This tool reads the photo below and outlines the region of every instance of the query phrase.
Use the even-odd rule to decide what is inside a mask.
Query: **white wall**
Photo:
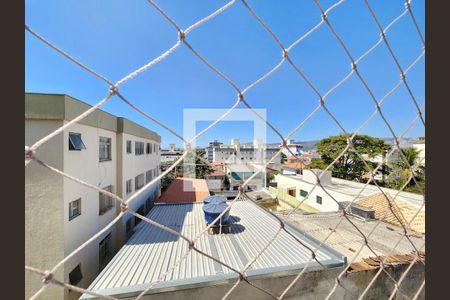
[[[135,186],[135,177],[140,174],[144,173],[145,178],[147,171],[152,170],[152,179],[155,178],[155,174],[153,170],[156,170],[156,174],[160,175],[160,164],[161,158],[159,148],[159,143],[152,140],[142,138],[126,133],[120,133],[118,136],[118,147],[121,151],[122,155],[119,155],[119,168],[118,184],[120,187],[118,191],[121,197],[126,200],[136,193]],[[146,188],[144,192],[135,199],[129,204],[129,208],[136,211],[144,204],[149,197],[158,198],[160,191],[160,183],[159,181],[147,188]],[[135,217],[129,214],[125,214],[120,223],[118,242],[120,245],[125,241],[126,227],[127,220]],[[145,142],[144,154],[140,155],[135,155],[135,141]],[[132,178],[132,192],[126,195],[126,181]],[[132,153],[126,153],[126,140],[132,140]],[[147,143],[151,143],[151,153],[147,155]],[[154,144],[156,144],[157,152],[154,151]],[[146,184],[147,180],[143,182]]]
[[[116,144],[116,133],[111,131],[80,124],[74,124],[64,132],[63,148],[64,156],[64,171],[77,178],[96,186],[104,188],[112,184],[114,194],[117,190],[116,177],[117,173]],[[99,192],[66,178],[64,178],[64,232],[65,254],[66,256],[113,220],[116,215],[116,204],[113,200],[114,207],[103,214],[99,216]],[[93,242],[76,256],[69,260],[65,265],[65,280],[69,282],[69,274],[80,262],[83,278],[77,285],[86,288],[99,273],[99,249],[98,244],[109,232],[113,231],[115,227]],[[112,160],[99,162],[99,136],[111,138],[111,156]],[[69,132],[80,133],[86,148],[80,151],[69,151],[68,142]],[[69,221],[69,203],[81,197],[81,215]],[[70,298],[76,297],[78,293],[66,292]],[[112,245],[115,254],[117,248],[112,238]]]
[[[58,262],[64,258],[64,230],[62,213],[63,207],[63,177],[56,173],[36,164],[33,160],[25,168],[25,264],[43,270],[52,269]],[[35,142],[52,132],[63,125],[62,121],[42,120],[25,120],[25,145],[31,146]],[[61,154],[63,145],[63,137],[60,133],[37,149],[36,154],[41,160],[59,169],[63,169],[63,158]],[[28,299],[42,287],[41,277],[33,273],[25,271],[25,298]],[[62,299],[65,292],[62,288],[50,285],[39,299]],[[57,278],[64,278],[64,267],[55,273]]]
[[[413,147],[417,149],[419,151],[419,155],[418,158],[424,166],[425,164],[425,143],[421,143],[423,144],[413,144]]]
[[[278,183],[278,188],[285,190],[288,188],[296,188],[296,198],[301,201],[305,198],[300,195],[300,190],[303,190],[309,193],[310,195],[304,203],[312,207],[324,212],[331,211],[335,211],[339,210],[339,205],[324,191],[322,187],[318,186],[311,192],[314,185],[314,183],[301,180],[297,179],[302,177],[298,175],[285,175],[277,174],[273,180]],[[338,202],[347,201],[352,201],[354,197],[337,192],[328,188],[324,186],[327,192],[335,198]],[[318,204],[316,201],[316,196],[322,197],[322,204]]]

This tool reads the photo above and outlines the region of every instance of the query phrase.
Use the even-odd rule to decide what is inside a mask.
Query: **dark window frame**
[[[81,269],[81,264],[80,262],[69,274],[69,281],[71,285],[75,285],[79,283],[83,278],[82,272]]]
[[[99,262],[100,270],[102,270],[112,258],[113,251],[112,250],[112,236],[111,232],[106,235],[104,239],[102,239],[99,243]]]
[[[133,180],[132,178],[126,181],[126,193],[127,195],[133,192]],[[129,184],[130,182],[130,186]]]
[[[69,221],[70,221],[81,215],[81,198],[79,198],[70,202],[69,203]],[[75,202],[79,202],[77,206],[78,212],[77,214],[72,214],[71,204]]]
[[[143,173],[140,174],[135,177],[135,189],[136,191],[142,188],[145,184],[145,174]],[[139,179],[139,178],[143,178],[142,180],[142,184],[140,184]]]
[[[81,137],[81,134],[79,133],[69,132],[69,138],[68,136],[69,144],[69,151],[81,151],[82,149],[86,149],[86,147]]]
[[[112,159],[112,138],[110,137],[99,136],[99,162],[107,161],[111,161]],[[105,154],[104,152],[106,151],[106,155],[103,154]]]
[[[323,201],[323,198],[320,196],[316,195],[316,203],[322,205]]]
[[[300,190],[300,196],[302,197],[306,197],[308,194],[308,192],[301,189]]]
[[[126,153],[128,154],[132,154],[132,142],[131,140],[127,140],[126,143]]]
[[[112,197],[105,194],[99,192],[99,215],[103,215],[109,211],[115,206],[115,202],[112,198]],[[102,189],[112,193],[113,193],[113,185],[110,185]],[[102,206],[102,202],[104,202],[107,204],[103,204]]]

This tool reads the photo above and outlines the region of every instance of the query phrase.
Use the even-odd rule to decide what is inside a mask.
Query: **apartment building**
[[[286,147],[281,147],[283,146],[281,144],[280,146],[283,154],[284,153],[287,157],[292,156],[299,156],[303,154],[304,154],[303,147],[304,146],[299,143],[297,143],[293,140],[291,139],[286,141]],[[289,150],[285,148],[289,148]]]
[[[232,139],[231,144],[229,145],[224,145],[216,146],[212,147],[212,162],[222,162],[235,164],[239,161],[243,163],[252,163],[265,162],[271,160],[273,157],[273,162],[279,164],[281,161],[281,155],[274,157],[278,152],[280,148],[264,145],[261,141],[255,140],[254,145],[241,145],[238,139]],[[208,157],[210,156],[208,153]]]
[[[160,158],[159,153],[160,135],[126,119],[114,116],[101,110],[97,110],[90,115],[69,127],[36,150],[36,155],[43,161],[56,168],[77,178],[127,199],[159,173]],[[120,210],[120,206],[111,198],[31,162],[25,169],[25,264],[44,270],[51,269],[60,261],[114,219]],[[77,254],[70,258],[56,273],[56,278],[81,287],[87,287],[124,243],[138,221],[128,214],[111,228]],[[25,145],[31,145],[85,111],[92,106],[66,95],[26,93],[25,98]],[[159,195],[159,181],[130,203],[130,208],[143,213],[148,212]],[[41,299],[78,299],[79,293],[51,286],[41,295]],[[40,277],[26,272],[26,298],[31,297],[42,285]]]
[[[219,147],[224,143],[217,141],[219,140],[214,140],[213,142],[209,142],[208,146],[205,149],[205,154],[208,160],[211,162],[213,161],[213,156],[214,148]]]

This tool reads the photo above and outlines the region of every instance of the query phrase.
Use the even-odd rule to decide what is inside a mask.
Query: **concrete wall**
[[[342,268],[335,268],[315,271],[305,272],[295,284],[288,291],[284,299],[295,299],[308,300],[325,299],[332,289]],[[236,281],[235,279],[204,286],[198,286],[185,289],[178,289],[144,296],[143,299],[152,300],[202,300],[219,299],[225,295]],[[369,270],[355,273],[348,273],[340,280],[345,289],[338,286],[330,299],[343,300],[358,299],[375,275],[378,270]],[[266,290],[276,296],[280,295],[294,279],[298,273],[293,274],[276,274],[266,278],[248,278],[253,284]],[[418,290],[425,277],[425,267],[417,263],[410,271],[401,285],[402,293],[397,293],[396,299],[411,299]],[[394,287],[393,282],[383,271],[367,293],[364,299],[388,299]],[[228,299],[241,300],[257,299],[259,300],[272,299],[274,298],[242,281],[230,295]],[[394,279],[398,281],[409,265],[389,266],[386,270]],[[424,288],[417,299],[425,299],[425,293]],[[134,297],[125,295],[119,299],[134,299]]]
[[[64,238],[63,213],[64,207],[63,200],[63,188],[64,184],[63,177],[31,161],[25,169],[25,264],[34,267],[44,270],[52,269],[64,256],[64,246],[62,242]],[[63,125],[62,121],[52,120],[37,121],[33,120],[25,120],[25,145],[30,145]],[[57,168],[62,170],[64,162],[61,155],[56,154],[63,152],[63,135],[59,134],[40,147],[36,154],[39,158]],[[25,295],[27,299],[39,290],[42,285],[40,276],[27,271],[25,275]],[[55,286],[49,286],[39,299],[63,299],[64,290]],[[57,272],[56,277],[60,279],[64,279],[63,268]]]

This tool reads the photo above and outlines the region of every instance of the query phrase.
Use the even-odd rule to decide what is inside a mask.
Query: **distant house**
[[[136,191],[140,190],[141,194],[129,204],[130,209],[144,214],[149,211],[160,192],[159,181],[142,192],[143,186],[159,175],[159,146],[161,138],[158,134],[124,118],[117,117],[98,109],[85,118],[70,126],[37,149],[37,157],[48,164],[81,180],[113,193],[126,200],[133,196]],[[120,211],[120,206],[111,198],[31,162],[25,169],[25,264],[45,270],[52,269],[56,264],[113,220]],[[65,282],[82,287],[87,287],[126,240],[139,220],[130,214],[126,214],[112,228],[105,232],[95,241],[67,261],[56,275]],[[25,145],[31,145],[49,134],[92,106],[66,95],[25,93]],[[77,299],[80,295],[76,292],[65,289],[49,289],[41,296],[46,299]],[[33,274],[26,273],[26,298],[31,297],[42,285],[41,279]]]
[[[294,140],[290,139],[292,140],[288,140],[286,144],[286,147],[282,147],[282,145],[280,145],[282,153],[283,153],[288,157],[293,155],[296,156],[302,155],[304,153],[303,149],[303,145],[299,143],[296,143]]]
[[[377,186],[331,177],[331,171],[324,171],[316,169],[304,169],[302,175],[298,174],[294,175],[286,175],[280,174],[276,175],[274,181],[277,182],[277,188],[282,192],[286,193],[300,201],[304,200],[308,194],[309,196],[304,203],[320,211],[324,212],[339,211],[339,202],[358,200],[381,192]],[[399,203],[405,202],[417,208],[421,206],[424,196],[407,192],[399,191],[387,188],[380,188],[386,193],[393,195],[399,194],[395,200]],[[321,180],[322,187],[318,185],[312,190],[317,181],[315,173],[319,176],[323,173]]]

